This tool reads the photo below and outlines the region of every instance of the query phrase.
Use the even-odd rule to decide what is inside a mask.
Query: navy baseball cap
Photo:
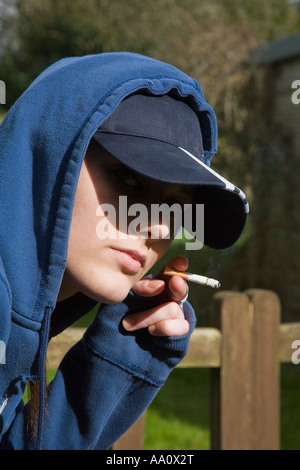
[[[194,204],[204,204],[204,239],[200,241],[211,248],[224,249],[232,245],[240,236],[246,224],[249,208],[245,195],[241,190],[214,171],[205,162],[201,124],[197,114],[185,101],[167,95],[157,96],[145,94],[134,94],[123,100],[115,110],[99,128],[93,137],[104,149],[129,168],[147,177],[167,183],[173,183],[185,185],[193,185],[197,187]]]

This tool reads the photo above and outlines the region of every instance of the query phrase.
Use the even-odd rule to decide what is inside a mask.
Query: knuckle
[[[168,308],[168,312],[171,317],[175,319],[180,319],[184,317],[182,310],[178,304],[179,303],[174,302],[170,302]]]

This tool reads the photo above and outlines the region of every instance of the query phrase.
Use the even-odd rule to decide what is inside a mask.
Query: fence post
[[[224,291],[215,295],[214,299],[213,326],[219,328],[222,334],[222,341],[221,364],[220,368],[211,368],[211,449],[248,449],[251,438],[251,377],[249,373],[251,369],[251,317],[249,313],[249,300],[246,294],[241,293]]]
[[[279,346],[278,342],[280,315],[280,304],[277,296],[273,292],[256,289],[244,293],[222,292],[215,296],[213,320],[214,326],[219,327],[222,334],[222,344],[221,365],[220,369],[211,369],[211,448],[216,449],[253,450],[264,449],[279,449]]]
[[[117,440],[112,447],[112,450],[142,450],[144,441],[145,422],[146,418],[146,410],[137,421],[128,429],[126,433]]]
[[[272,291],[257,289],[252,289],[245,292],[248,296],[253,314],[253,330],[252,339],[253,359],[252,372],[253,376],[252,397],[253,421],[253,448],[259,450],[276,450],[280,448],[280,365],[279,332],[281,307],[278,296]]]

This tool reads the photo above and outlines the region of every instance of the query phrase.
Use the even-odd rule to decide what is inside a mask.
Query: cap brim
[[[233,192],[225,188],[213,186],[200,186],[197,192],[195,203],[204,205],[204,239],[203,241],[204,245],[217,249],[225,249],[231,246],[238,240],[244,229],[247,221],[248,214],[247,201],[236,192]]]
[[[248,205],[244,194],[236,187],[189,153],[173,145],[153,139],[133,136],[106,133],[97,131],[94,136],[95,140],[106,150],[122,163],[138,173],[153,179],[168,183],[199,186],[194,203],[204,204],[204,240],[200,241],[211,248],[222,249],[227,248],[234,244],[240,236],[245,226],[248,213]]]

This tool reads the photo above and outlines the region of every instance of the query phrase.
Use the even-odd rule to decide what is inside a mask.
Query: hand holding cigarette
[[[218,288],[221,286],[220,282],[216,280],[205,276],[178,271],[174,269],[167,267],[165,267],[164,271],[164,275],[171,276],[177,275],[178,276],[185,280],[200,284],[209,286],[213,288]]]
[[[187,333],[190,328],[189,322],[185,317],[182,305],[188,290],[187,283],[183,280],[176,279],[171,277],[167,280],[164,276],[164,268],[162,268],[156,276],[152,278],[147,277],[143,278],[136,282],[131,291],[141,297],[153,297],[155,306],[151,307],[152,302],[148,303],[150,308],[146,310],[127,315],[122,322],[124,328],[128,331],[135,331],[143,328],[147,328],[149,333],[154,336],[181,336]],[[186,257],[178,255],[171,260],[172,266],[182,272],[188,268],[188,261]]]

